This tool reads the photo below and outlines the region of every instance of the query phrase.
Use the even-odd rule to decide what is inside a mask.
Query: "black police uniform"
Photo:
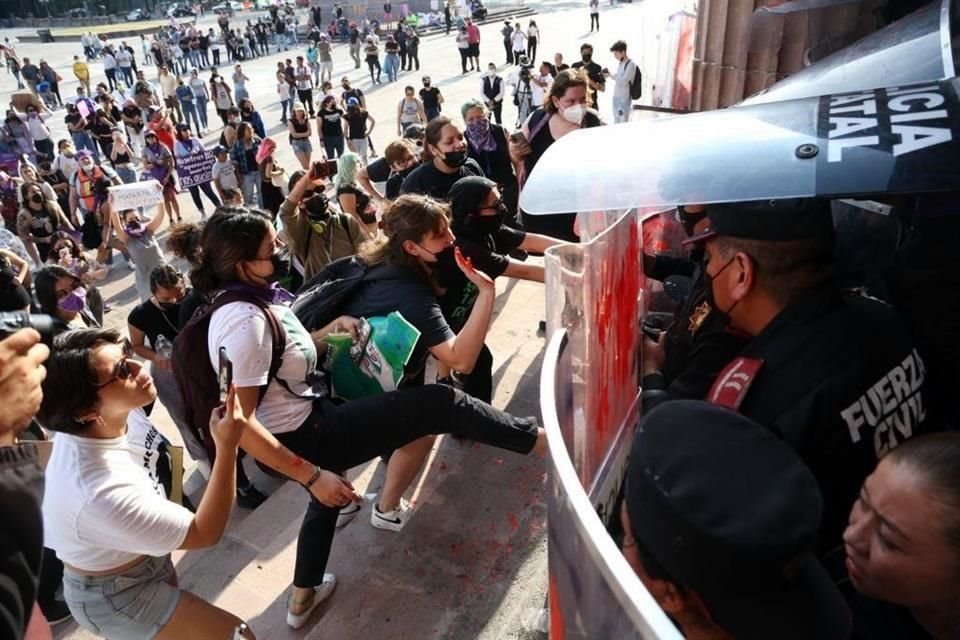
[[[864,479],[871,473],[882,455],[906,439],[929,429],[926,417],[925,368],[901,320],[892,308],[874,299],[841,293],[830,284],[810,290],[779,314],[739,355],[763,362],[739,408],[740,413],[775,431],[798,451],[816,475],[824,495],[825,505],[820,550],[826,552],[841,544],[841,536]],[[716,385],[723,384],[723,372]]]
[[[822,489],[825,504],[820,541],[820,554],[842,550],[842,534],[863,482],[881,456],[908,438],[933,429],[927,417],[926,368],[902,321],[893,308],[878,300],[841,292],[832,280],[807,290],[781,311],[718,377],[706,399],[738,410],[744,415],[770,429],[794,447],[814,473]],[[783,201],[755,205],[744,203],[707,208],[712,227],[705,234],[771,240],[810,238],[832,230],[828,205],[819,201]]]

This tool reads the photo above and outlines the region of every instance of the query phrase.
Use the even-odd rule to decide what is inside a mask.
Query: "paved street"
[[[215,549],[174,554],[182,586],[245,618],[260,638],[493,639],[546,637],[528,630],[546,594],[546,514],[543,461],[442,437],[409,496],[418,510],[401,534],[376,530],[369,525],[369,503],[356,520],[338,533],[329,567],[339,578],[338,591],[302,631],[293,633],[285,626],[284,615],[298,529],[307,498],[301,488],[290,483],[282,485],[252,470],[257,485],[274,493],[256,512],[235,509],[227,534]],[[678,4],[672,0],[650,0],[601,8],[601,33],[589,34],[586,2],[559,1],[534,4],[542,37],[537,59],[549,61],[558,50],[572,64],[583,41],[594,45],[596,62],[612,68],[616,65],[608,46],[623,38],[643,65],[649,89],[657,43],[655,35]],[[520,415],[538,415],[538,380],[545,339],[535,332],[543,314],[543,287],[532,283],[499,281],[496,316],[487,341],[494,354],[495,405]],[[421,75],[429,74],[445,96],[444,112],[459,123],[461,102],[480,93],[480,73],[462,74],[453,36],[436,35],[422,39],[420,72],[402,72],[397,83],[372,87],[364,69],[355,70],[345,45],[336,45],[334,81],[347,74],[367,95],[368,109],[377,121],[372,137],[379,152],[396,136],[396,107],[406,83],[419,88]],[[274,79],[276,61],[296,55],[293,51],[244,63],[252,99],[278,145],[277,160],[290,171],[298,167],[280,119]],[[75,94],[76,83],[69,66],[80,49],[79,43],[18,44],[18,55],[49,61],[65,77],[60,89],[64,98]],[[125,328],[125,316],[136,300],[132,275],[120,260],[102,290],[113,309],[106,317],[109,325]],[[482,26],[481,63],[496,62],[504,76],[508,74],[499,32],[502,22]],[[349,475],[361,493],[374,494],[383,482],[383,465],[376,461],[352,470]],[[180,439],[161,407],[153,415],[162,431],[175,442]],[[58,628],[58,638],[92,638],[71,623]],[[187,487],[196,501],[199,497],[200,477],[189,464]],[[0,75],[0,99],[5,105],[14,86],[11,75]],[[180,204],[186,220],[199,217],[188,194],[181,194]],[[61,109],[51,120],[56,138],[67,137]],[[611,120],[609,91],[601,96],[599,108],[604,119]],[[512,126],[517,112],[507,98],[504,109],[505,125]],[[93,62],[94,83],[104,78],[99,63]],[[571,172],[591,158],[571,158]],[[0,30],[0,37],[16,35],[16,30]],[[219,130],[204,140],[213,146]]]

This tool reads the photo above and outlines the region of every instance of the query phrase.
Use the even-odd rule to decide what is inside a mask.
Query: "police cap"
[[[663,404],[646,415],[636,430],[626,477],[625,501],[632,532],[640,549],[668,575],[662,577],[699,593],[716,623],[737,638],[761,638],[839,640],[850,633],[849,614],[842,597],[813,554],[824,506],[815,476],[789,446],[760,425],[728,409],[700,401],[677,401]]]
[[[684,244],[701,243],[713,237],[724,236],[763,241],[788,241],[831,237],[833,228],[830,201],[822,198],[795,198],[715,204],[708,204],[706,212],[710,222],[709,226],[700,233],[686,240]]]

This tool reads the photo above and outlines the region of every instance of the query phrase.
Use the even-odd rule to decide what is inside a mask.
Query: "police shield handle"
[[[153,179],[142,182],[119,185],[109,187],[111,206],[119,211],[144,207],[149,207],[161,203],[163,199],[163,188],[157,180]]]

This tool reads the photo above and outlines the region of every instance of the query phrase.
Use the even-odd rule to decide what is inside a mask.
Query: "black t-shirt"
[[[455,173],[447,174],[440,171],[430,162],[423,163],[408,175],[402,184],[400,190],[402,194],[411,193],[428,195],[436,199],[444,200],[448,198],[449,191],[460,178],[471,176],[483,176],[483,172],[475,160],[468,158],[465,164]]]
[[[381,157],[370,163],[366,168],[369,179],[373,182],[384,182],[388,180],[391,174],[391,170],[389,164],[384,157]]]
[[[343,137],[343,132],[342,121],[343,111],[337,108],[332,111],[328,111],[323,109],[319,110],[318,118],[320,119],[321,133],[322,137]]]
[[[457,233],[456,245],[466,257],[471,259],[476,269],[495,279],[503,274],[509,265],[509,259],[506,254],[520,246],[524,241],[526,233],[502,225],[497,233],[492,235],[472,233],[468,230]],[[444,263],[438,273],[438,280],[445,293],[440,299],[441,308],[445,317],[455,332],[459,331],[465,323],[472,309],[478,294],[478,289],[455,264]]]
[[[358,109],[353,111],[348,110],[344,117],[348,124],[348,139],[366,139],[366,126],[368,115],[366,111]]]
[[[436,87],[430,86],[432,87],[420,89],[419,94],[421,100],[422,100],[425,110],[434,109],[440,110],[439,98],[440,94],[440,90]]]
[[[361,104],[361,107],[363,103],[362,99],[364,95],[362,91],[358,88],[353,88],[346,90],[342,91],[341,96],[341,102],[345,105],[349,98],[353,97],[357,99]]]
[[[156,348],[158,336],[162,335],[172,344],[179,332],[180,303],[173,306],[170,310],[162,310],[150,300],[135,307],[128,316],[128,323],[143,332],[147,337],[152,348]]]
[[[416,272],[405,266],[383,265],[374,268],[378,278],[361,284],[344,307],[342,313],[355,317],[366,317],[385,316],[396,310],[422,333],[406,367],[405,382],[416,384],[421,383],[423,370],[429,348],[442,344],[455,336],[445,319],[436,296]]]
[[[909,331],[893,309],[880,301],[860,296],[842,295],[831,283],[808,291],[776,316],[739,354],[744,357],[763,361],[739,407],[739,412],[774,432],[797,451],[817,478],[825,499],[821,528],[820,549],[822,554],[840,546],[849,513],[863,483],[882,455],[908,438],[933,430],[936,426],[925,417],[929,403],[925,367],[910,338]],[[716,400],[712,389],[707,400]],[[717,377],[723,381],[728,368]]]
[[[355,196],[356,200],[356,212],[361,218],[364,223],[369,224],[376,221],[375,215],[371,214],[366,214],[366,210],[370,202],[370,196],[363,190],[351,185],[342,185],[338,187],[336,192],[338,197],[342,194],[351,194]]]
[[[923,628],[913,615],[910,610],[904,607],[866,597],[854,590],[851,584],[847,582],[838,586],[847,600],[853,619],[852,640],[933,640],[933,636]]]
[[[392,175],[387,179],[385,187],[385,195],[387,199],[394,199],[401,195],[401,187],[406,177],[413,170],[402,173],[396,173]]]

